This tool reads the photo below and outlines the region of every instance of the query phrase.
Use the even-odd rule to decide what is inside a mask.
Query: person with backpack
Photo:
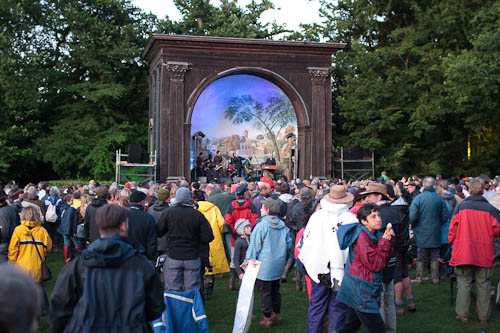
[[[82,248],[81,245],[80,240],[75,236],[76,232],[75,228],[76,210],[72,205],[73,203],[73,196],[70,194],[66,194],[63,199],[63,202],[61,216],[61,223],[57,231],[63,235],[64,247],[64,255],[66,263],[68,263],[71,257],[70,252],[73,247],[75,251],[80,252]]]
[[[53,242],[55,252],[58,252],[60,246],[62,242],[61,235],[57,232],[60,222],[60,216],[63,200],[59,197],[60,193],[58,186],[51,186],[49,192],[42,200],[45,206],[45,222],[43,226],[49,234]]]

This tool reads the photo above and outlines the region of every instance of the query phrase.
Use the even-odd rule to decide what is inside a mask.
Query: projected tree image
[[[259,164],[265,161],[271,152],[279,163],[286,166],[290,158],[290,145],[287,140],[287,135],[291,133],[296,134],[297,121],[295,111],[290,101],[284,92],[273,83],[261,77],[244,74],[238,74],[221,78],[213,82],[203,90],[195,104],[192,119],[191,135],[201,130],[206,136],[197,147],[197,154],[202,151],[207,157],[210,152],[213,156],[216,151],[221,151],[222,156],[227,160],[235,153],[244,158],[253,157],[252,163]],[[194,150],[192,150],[192,160],[194,160]]]
[[[276,137],[280,135],[282,130],[291,122],[295,120],[295,113],[292,105],[286,96],[272,96],[267,99],[267,104],[263,105],[259,102],[254,100],[252,96],[248,95],[241,95],[230,99],[229,106],[224,112],[225,118],[230,120],[237,125],[254,120],[253,126],[260,130],[264,130],[268,139],[272,141],[274,154],[280,162],[279,148]]]

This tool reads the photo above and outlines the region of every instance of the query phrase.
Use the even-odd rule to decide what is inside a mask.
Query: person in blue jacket
[[[276,199],[268,198],[263,202],[261,210],[261,216],[252,233],[250,239],[250,243],[247,252],[246,259],[255,259],[261,261],[260,269],[257,275],[256,288],[261,294],[261,310],[264,316],[263,320],[258,324],[262,327],[269,328],[274,324],[280,324],[283,320],[280,311],[281,306],[280,281],[288,256],[291,255],[292,246],[292,242],[289,229],[285,225],[277,216],[281,210],[279,204]]]

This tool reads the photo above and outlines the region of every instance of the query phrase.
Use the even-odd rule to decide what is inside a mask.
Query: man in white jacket
[[[340,250],[336,233],[339,226],[343,224],[358,223],[356,216],[349,212],[349,206],[354,198],[352,194],[348,193],[343,185],[336,185],[330,188],[330,193],[324,196],[320,203],[322,208],[312,215],[307,225],[303,235],[299,258],[311,280],[311,293],[308,313],[307,332],[321,332],[322,318],[328,309],[329,332],[341,327],[347,314],[347,306],[335,299],[344,275],[344,267],[348,254],[348,250]]]

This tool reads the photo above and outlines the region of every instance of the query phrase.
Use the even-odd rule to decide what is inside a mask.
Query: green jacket
[[[443,199],[435,191],[433,187],[427,187],[421,194],[416,196],[412,202],[410,208],[410,223],[416,239],[417,248],[439,248],[441,245],[441,225],[445,223],[449,218],[449,212]]]

